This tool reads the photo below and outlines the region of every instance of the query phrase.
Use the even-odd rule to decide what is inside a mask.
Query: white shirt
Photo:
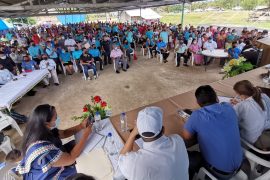
[[[216,42],[212,40],[212,42],[206,41],[203,46],[204,49],[208,50],[212,50],[217,49],[217,43]]]
[[[172,135],[168,137],[163,136],[155,141],[151,142],[143,142],[143,148],[135,152],[131,152],[124,155],[120,155],[118,165],[119,163],[119,168],[123,175],[129,180],[188,180],[189,178],[188,172],[189,162],[186,148],[183,139],[178,135]]]
[[[49,59],[45,60],[43,60],[41,61],[39,66],[41,70],[42,69],[45,69],[52,70],[56,68],[56,63],[53,61],[55,60]]]
[[[64,41],[64,45],[70,48],[71,51],[74,51],[75,49],[75,47],[73,47],[77,44],[76,43],[74,39],[67,39]]]
[[[262,98],[265,109],[265,111],[263,111],[256,101],[251,97],[248,98],[234,106],[234,108],[237,114],[239,121],[240,131],[241,137],[248,141],[250,143],[255,143],[258,138],[262,133],[265,129],[269,129],[270,127],[269,125],[270,123],[267,116],[269,110],[267,109],[266,102],[270,103],[270,99],[264,94],[262,94]]]
[[[13,79],[13,75],[9,70],[5,69],[1,70],[0,71],[0,85],[4,85],[5,84]]]
[[[242,43],[240,43],[237,47],[242,51],[245,45],[246,45],[243,41]]]

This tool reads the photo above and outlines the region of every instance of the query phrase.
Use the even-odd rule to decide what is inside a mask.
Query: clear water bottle
[[[108,154],[111,156],[118,154],[114,140],[111,132],[109,132],[107,136],[108,142],[109,143],[107,147]]]
[[[121,130],[122,132],[126,132],[128,130],[127,123],[127,118],[126,113],[122,112],[124,113],[121,113],[120,118]]]
[[[102,130],[101,121],[101,116],[99,112],[96,112],[94,117],[95,121],[95,128],[97,132]]]
[[[32,66],[32,71],[36,70],[35,69],[35,66],[33,64]]]

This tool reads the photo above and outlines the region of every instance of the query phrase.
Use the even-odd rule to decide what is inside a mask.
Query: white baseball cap
[[[140,111],[137,118],[137,126],[139,134],[144,138],[153,138],[157,136],[161,131],[162,130],[163,112],[161,108],[157,107],[146,107],[146,108]],[[142,134],[146,132],[150,132],[154,134],[152,137],[146,137],[142,135]]]

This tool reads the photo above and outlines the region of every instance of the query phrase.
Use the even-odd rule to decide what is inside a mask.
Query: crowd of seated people
[[[41,25],[31,28],[23,28],[19,30],[0,31],[0,64],[15,75],[22,71],[29,72],[34,69],[38,69],[43,56],[45,55],[54,61],[57,74],[65,72],[70,76],[77,70],[82,73],[83,71],[82,61],[83,55],[83,48],[94,60],[93,66],[100,65],[99,70],[103,70],[104,66],[114,63],[115,72],[119,74],[119,65],[125,71],[130,65],[133,55],[136,60],[136,48],[139,44],[144,50],[144,53],[148,53],[151,58],[158,55],[162,57],[163,62],[167,64],[171,49],[176,53],[176,66],[180,66],[182,56],[184,60],[183,66],[188,66],[188,62],[191,58],[196,65],[207,64],[211,62],[212,58],[203,57],[202,52],[204,50],[225,49],[229,53],[228,59],[222,57],[220,63],[222,67],[227,60],[232,58],[237,59],[242,55],[249,61],[256,65],[258,56],[256,48],[256,40],[269,36],[267,29],[261,32],[256,29],[249,31],[245,27],[242,32],[238,32],[234,29],[223,27],[214,28],[213,26],[206,27],[200,26],[196,27],[191,25],[184,27],[177,25],[158,23],[154,23],[150,25],[133,23],[134,24],[124,23],[106,23],[100,22],[96,23],[85,23],[62,25],[54,25],[47,27]],[[114,53],[116,52],[115,45],[124,53],[119,57],[115,58]],[[54,83],[58,84],[56,78]],[[118,61],[117,66],[115,61]]]

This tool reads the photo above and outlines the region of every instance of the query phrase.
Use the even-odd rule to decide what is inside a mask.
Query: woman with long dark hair
[[[43,104],[36,107],[31,114],[25,130],[23,139],[22,144],[22,151],[23,159],[20,163],[16,169],[19,173],[23,175],[24,179],[30,180],[35,179],[63,179],[71,175],[76,174],[76,169],[74,165],[76,159],[80,154],[85,144],[88,137],[91,132],[91,126],[88,126],[87,119],[81,124],[66,130],[58,130],[57,128],[60,122],[60,120],[57,114],[55,107],[47,104]],[[62,145],[61,139],[72,136],[73,135],[83,129],[83,135],[80,141],[73,148],[69,150]]]
[[[258,139],[262,134],[263,131],[270,128],[270,100],[268,96],[260,91],[260,89],[254,86],[251,82],[247,80],[243,80],[236,83],[233,88],[240,99],[238,100],[233,99],[232,104],[234,104],[234,108],[238,116],[241,136],[251,144],[255,144]]]

